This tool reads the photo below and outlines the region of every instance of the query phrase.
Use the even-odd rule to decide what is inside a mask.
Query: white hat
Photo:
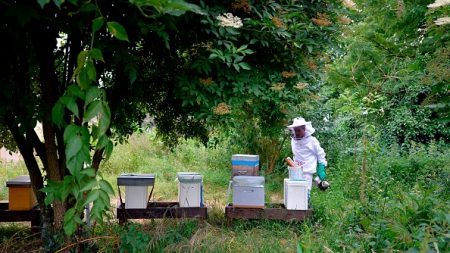
[[[311,125],[311,122],[306,122],[304,118],[302,117],[297,117],[296,119],[295,117],[292,124],[287,126],[289,128],[293,128],[305,125]]]

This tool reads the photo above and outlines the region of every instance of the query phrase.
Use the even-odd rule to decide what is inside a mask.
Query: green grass
[[[252,221],[235,220],[228,226],[223,212],[227,203],[226,194],[231,172],[231,149],[224,145],[210,150],[193,141],[185,141],[172,152],[163,146],[151,132],[131,136],[129,143],[116,146],[111,159],[101,165],[102,175],[116,187],[116,177],[122,173],[156,173],[156,180],[153,201],[177,201],[176,173],[184,171],[200,172],[204,177],[204,193],[205,205],[209,208],[207,221],[169,219],[155,220],[137,220],[126,226],[119,226],[114,219],[105,226],[97,226],[91,237],[98,237],[91,251],[108,252],[126,251],[131,252],[295,252],[299,249],[303,252],[438,252],[449,252],[450,246],[448,236],[450,229],[448,215],[450,209],[449,188],[450,157],[448,147],[438,148],[432,144],[428,147],[420,146],[401,156],[394,152],[388,152],[368,161],[367,202],[361,202],[359,192],[360,177],[358,164],[354,164],[354,157],[342,157],[337,161],[329,161],[328,175],[332,186],[326,193],[314,188],[311,194],[311,204],[314,209],[314,217],[303,222],[291,222],[260,220]],[[266,201],[272,203],[281,203],[283,195],[282,185],[287,173],[278,167],[276,174],[266,175]],[[8,178],[20,174],[17,168],[8,170]],[[3,242],[11,246],[11,231],[3,238]],[[0,225],[0,234],[4,234],[4,225]],[[105,235],[116,239],[102,239]]]

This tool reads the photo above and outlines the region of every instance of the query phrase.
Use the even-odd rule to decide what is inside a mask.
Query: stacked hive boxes
[[[259,174],[259,156],[257,155],[239,154],[234,154],[236,155],[232,155],[232,176],[258,176]]]
[[[240,154],[232,155],[232,175],[233,197],[233,207],[260,208],[264,208],[264,197],[265,199],[264,186],[265,181],[263,176],[258,176],[259,172],[259,155]]]

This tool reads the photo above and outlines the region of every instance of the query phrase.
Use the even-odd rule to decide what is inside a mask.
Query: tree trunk
[[[45,168],[47,173],[48,179],[58,182],[62,181],[63,177],[59,164],[58,160],[57,147],[55,141],[55,134],[52,126],[50,122],[43,122],[43,130],[45,142],[45,147],[47,159],[47,167]],[[54,201],[53,205],[54,225],[57,230],[61,229],[63,225],[65,209],[64,204],[59,201]]]
[[[43,129],[44,140],[46,159],[45,163],[48,165],[45,168],[48,179],[57,182],[62,182],[65,173],[64,164],[60,163],[59,158],[61,158],[58,154],[58,146],[56,140],[57,136],[57,132],[51,122],[51,114],[52,108],[59,96],[58,88],[60,85],[54,71],[54,64],[53,51],[56,44],[57,32],[51,29],[40,26],[35,28],[30,33],[34,47],[39,48],[36,52],[36,56],[39,66],[39,74],[42,93],[42,111],[44,112],[42,125]],[[59,201],[53,201],[53,224],[56,230],[62,229],[64,218],[65,208],[64,204]],[[58,143],[59,145],[63,145],[63,143]]]

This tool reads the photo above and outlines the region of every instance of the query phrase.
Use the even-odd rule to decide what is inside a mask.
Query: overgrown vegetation
[[[115,220],[111,220],[104,226],[98,226],[79,240],[94,239],[83,244],[73,246],[101,252],[228,252],[235,251],[258,252],[295,252],[299,245],[304,252],[368,252],[375,251],[446,252],[450,247],[450,242],[447,236],[450,229],[449,209],[450,205],[450,150],[443,143],[415,144],[406,152],[394,147],[368,157],[367,203],[361,202],[359,196],[359,174],[355,171],[354,154],[341,154],[338,159],[330,157],[329,178],[333,188],[326,192],[320,192],[317,188],[313,189],[311,203],[314,210],[313,218],[302,223],[267,221],[235,221],[228,227],[224,215],[227,188],[231,170],[231,148],[224,144],[209,149],[194,141],[185,141],[172,152],[164,146],[152,133],[133,134],[128,144],[119,145],[109,161],[103,167],[105,177],[114,185],[118,174],[126,172],[157,173],[153,201],[177,200],[176,171],[197,171],[204,175],[205,202],[209,209],[209,218],[204,222],[193,220],[150,220],[136,221],[124,227],[119,226]],[[26,226],[1,225],[2,241],[0,250],[8,252],[19,248],[21,238],[29,233]],[[282,203],[282,179],[288,176],[284,166],[280,164],[275,173],[266,176],[267,203]],[[325,148],[331,154],[338,151],[328,144]],[[18,230],[21,235],[12,236]],[[340,142],[336,139],[331,142]]]

